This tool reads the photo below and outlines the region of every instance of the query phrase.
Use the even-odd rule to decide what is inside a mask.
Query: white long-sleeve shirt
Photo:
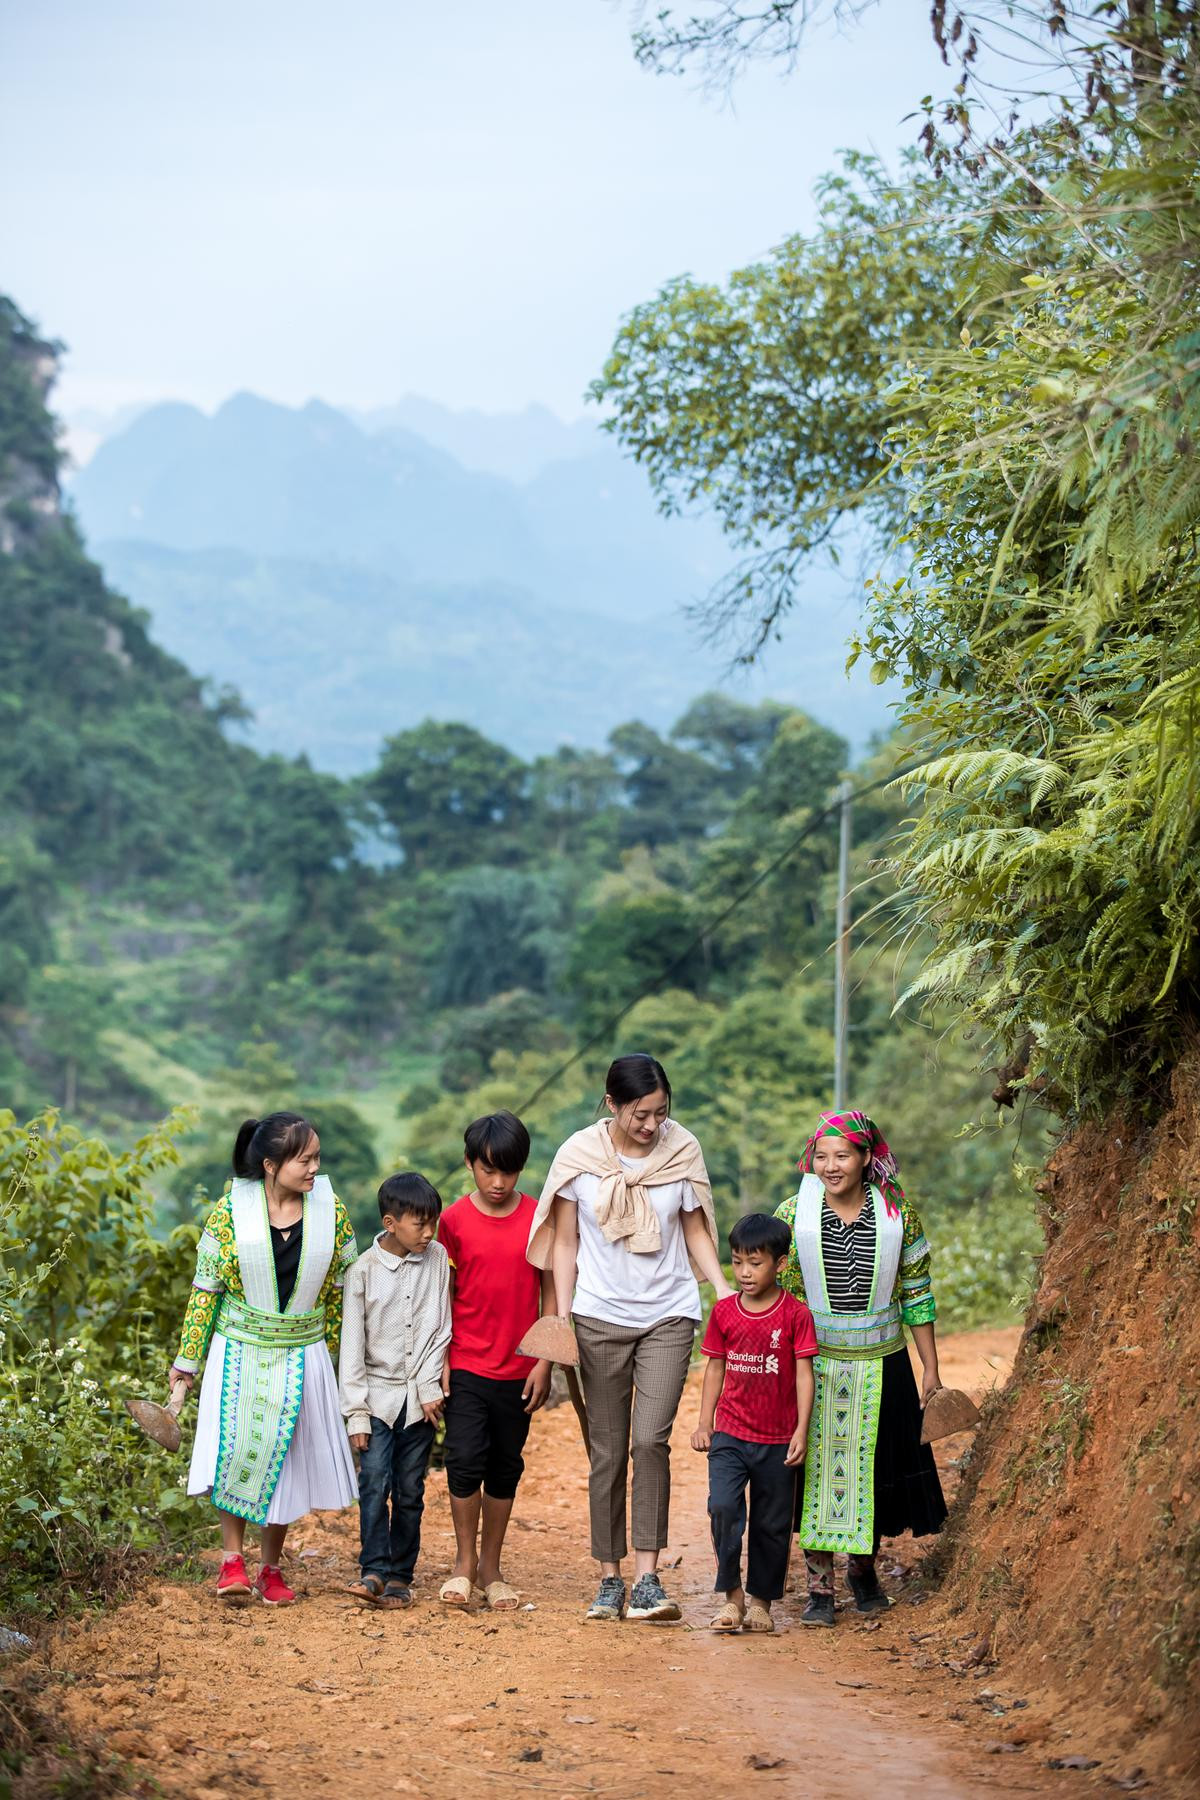
[[[372,1414],[391,1427],[406,1407],[405,1423],[410,1426],[420,1418],[422,1405],[440,1398],[443,1361],[451,1336],[448,1258],[436,1239],[422,1252],[399,1257],[384,1250],[378,1237],[347,1271],[344,1290],[344,1313],[339,1364],[340,1401],[349,1434],[370,1433]]]

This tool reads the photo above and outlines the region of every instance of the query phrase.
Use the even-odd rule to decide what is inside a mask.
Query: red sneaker
[[[295,1594],[284,1582],[280,1569],[276,1566],[262,1565],[256,1578],[254,1586],[265,1603],[274,1606],[289,1605],[295,1601]]]
[[[250,1601],[253,1591],[243,1558],[239,1553],[224,1558],[221,1565],[216,1586],[218,1600],[240,1607]]]

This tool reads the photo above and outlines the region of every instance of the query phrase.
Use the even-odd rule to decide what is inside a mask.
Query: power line
[[[676,973],[767,879],[777,872],[801,844],[839,813],[847,802],[858,800],[917,772],[936,758],[927,757],[856,787],[843,781],[833,801],[811,817],[804,827],[789,841],[782,851],[737,891],[728,904],[700,927],[684,948],[651,981],[602,1023],[570,1056],[548,1075],[515,1111],[523,1118],[536,1102],[600,1042],[611,1037],[613,1030],[638,1004],[660,991]],[[460,1165],[456,1163],[443,1177],[439,1187],[454,1178]]]

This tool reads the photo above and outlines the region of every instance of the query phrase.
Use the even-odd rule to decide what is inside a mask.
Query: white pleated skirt
[[[337,1382],[327,1346],[324,1341],[304,1347],[304,1376],[300,1411],[268,1511],[267,1525],[289,1525],[313,1510],[337,1510],[357,1501],[357,1479],[338,1397]],[[215,1479],[220,1433],[220,1405],[227,1338],[214,1331],[200,1391],[195,1438],[188,1479],[188,1495],[210,1494]]]

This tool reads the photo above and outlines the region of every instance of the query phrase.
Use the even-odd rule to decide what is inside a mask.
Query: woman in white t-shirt
[[[537,1266],[553,1270],[557,1311],[563,1318],[573,1312],[590,1438],[589,1493],[592,1553],[601,1564],[601,1583],[588,1619],[678,1619],[680,1609],[665,1593],[656,1569],[659,1553],[666,1546],[670,1490],[669,1441],[702,1311],[696,1274],[713,1285],[719,1299],[733,1292],[721,1269],[709,1179],[697,1139],[670,1117],[671,1088],[661,1064],[646,1054],[619,1057],[608,1070],[604,1103],[609,1116],[568,1138],[554,1159],[533,1223],[527,1255]],[[627,1553],[626,1492],[631,1455],[635,1583],[628,1604],[620,1564]]]

